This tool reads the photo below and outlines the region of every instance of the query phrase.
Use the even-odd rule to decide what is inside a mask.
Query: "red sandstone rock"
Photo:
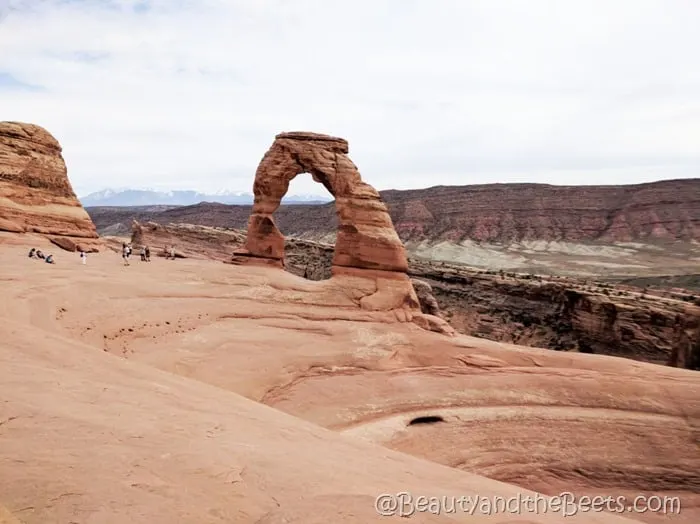
[[[96,250],[98,235],[92,221],[79,202],[68,179],[66,166],[61,153],[61,147],[55,138],[44,129],[36,125],[12,122],[0,122],[0,230],[19,233],[24,232],[33,232],[47,235],[57,245],[69,250],[74,250],[80,247],[88,251]]]
[[[442,318],[439,305],[433,294],[432,288],[429,283],[418,279],[412,278],[411,281],[418,297],[421,309],[424,313]]]

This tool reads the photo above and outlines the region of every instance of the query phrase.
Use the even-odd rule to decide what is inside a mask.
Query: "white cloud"
[[[458,0],[198,0],[0,0],[0,119],[32,122],[44,126],[62,142],[71,180],[79,194],[112,186],[250,190],[256,166],[278,131],[309,130],[342,136],[350,140],[351,156],[368,182],[380,189],[491,182],[525,181],[570,184],[642,182],[661,178],[698,177],[700,165],[700,77],[696,53],[700,46],[700,4],[694,0],[480,1]],[[321,192],[308,176],[293,183],[293,192]]]

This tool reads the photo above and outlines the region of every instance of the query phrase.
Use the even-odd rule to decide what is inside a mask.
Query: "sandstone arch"
[[[334,196],[339,225],[333,262],[334,268],[341,267],[394,271],[405,273],[408,268],[404,246],[396,232],[386,207],[373,187],[363,181],[357,168],[347,155],[349,151],[348,142],[343,139],[309,132],[293,132],[279,134],[257,168],[253,190],[255,199],[252,213],[248,225],[248,233],[245,247],[235,255],[260,259],[260,261],[283,267],[284,255],[284,237],[277,227],[272,216],[279,206],[288,189],[290,181],[302,173],[310,173],[315,181],[320,183]]]
[[[339,224],[332,266],[332,277],[321,286],[312,288],[317,295],[309,298],[309,304],[333,303],[339,306],[347,301],[363,309],[378,312],[392,312],[394,321],[413,322],[423,328],[451,335],[455,332],[442,318],[421,313],[419,301],[407,273],[408,267],[405,249],[395,230],[387,209],[376,190],[363,181],[357,168],[347,155],[349,150],[347,141],[340,138],[308,132],[280,133],[257,167],[253,190],[255,198],[244,247],[234,252],[231,263],[236,264],[270,265],[284,269],[285,238],[275,224],[272,214],[278,209],[292,179],[302,173],[310,173],[315,181],[321,183],[334,197]],[[338,296],[345,298],[338,303]]]

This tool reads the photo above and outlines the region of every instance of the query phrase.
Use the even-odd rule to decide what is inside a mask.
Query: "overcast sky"
[[[350,155],[365,179],[379,189],[499,182],[539,182],[559,184],[614,184],[700,176],[700,0],[505,1],[485,0],[0,0],[0,119],[32,122],[47,128],[62,144],[72,185],[79,195],[109,187],[150,187],[158,189],[251,190],[255,168],[278,131],[306,130],[342,136],[350,141]],[[289,193],[324,193],[306,174],[296,179]]]

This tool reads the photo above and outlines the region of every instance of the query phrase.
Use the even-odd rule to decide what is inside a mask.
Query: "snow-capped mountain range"
[[[253,203],[253,197],[251,193],[226,190],[220,190],[209,193],[204,193],[193,190],[184,190],[162,191],[150,189],[139,189],[123,188],[121,189],[107,189],[79,197],[80,201],[84,207],[113,206],[123,207],[132,206],[165,205],[192,205],[202,202],[213,202],[225,204],[231,204],[248,205]],[[331,201],[330,196],[310,195],[286,195],[282,202],[287,205],[294,204],[322,204]]]

